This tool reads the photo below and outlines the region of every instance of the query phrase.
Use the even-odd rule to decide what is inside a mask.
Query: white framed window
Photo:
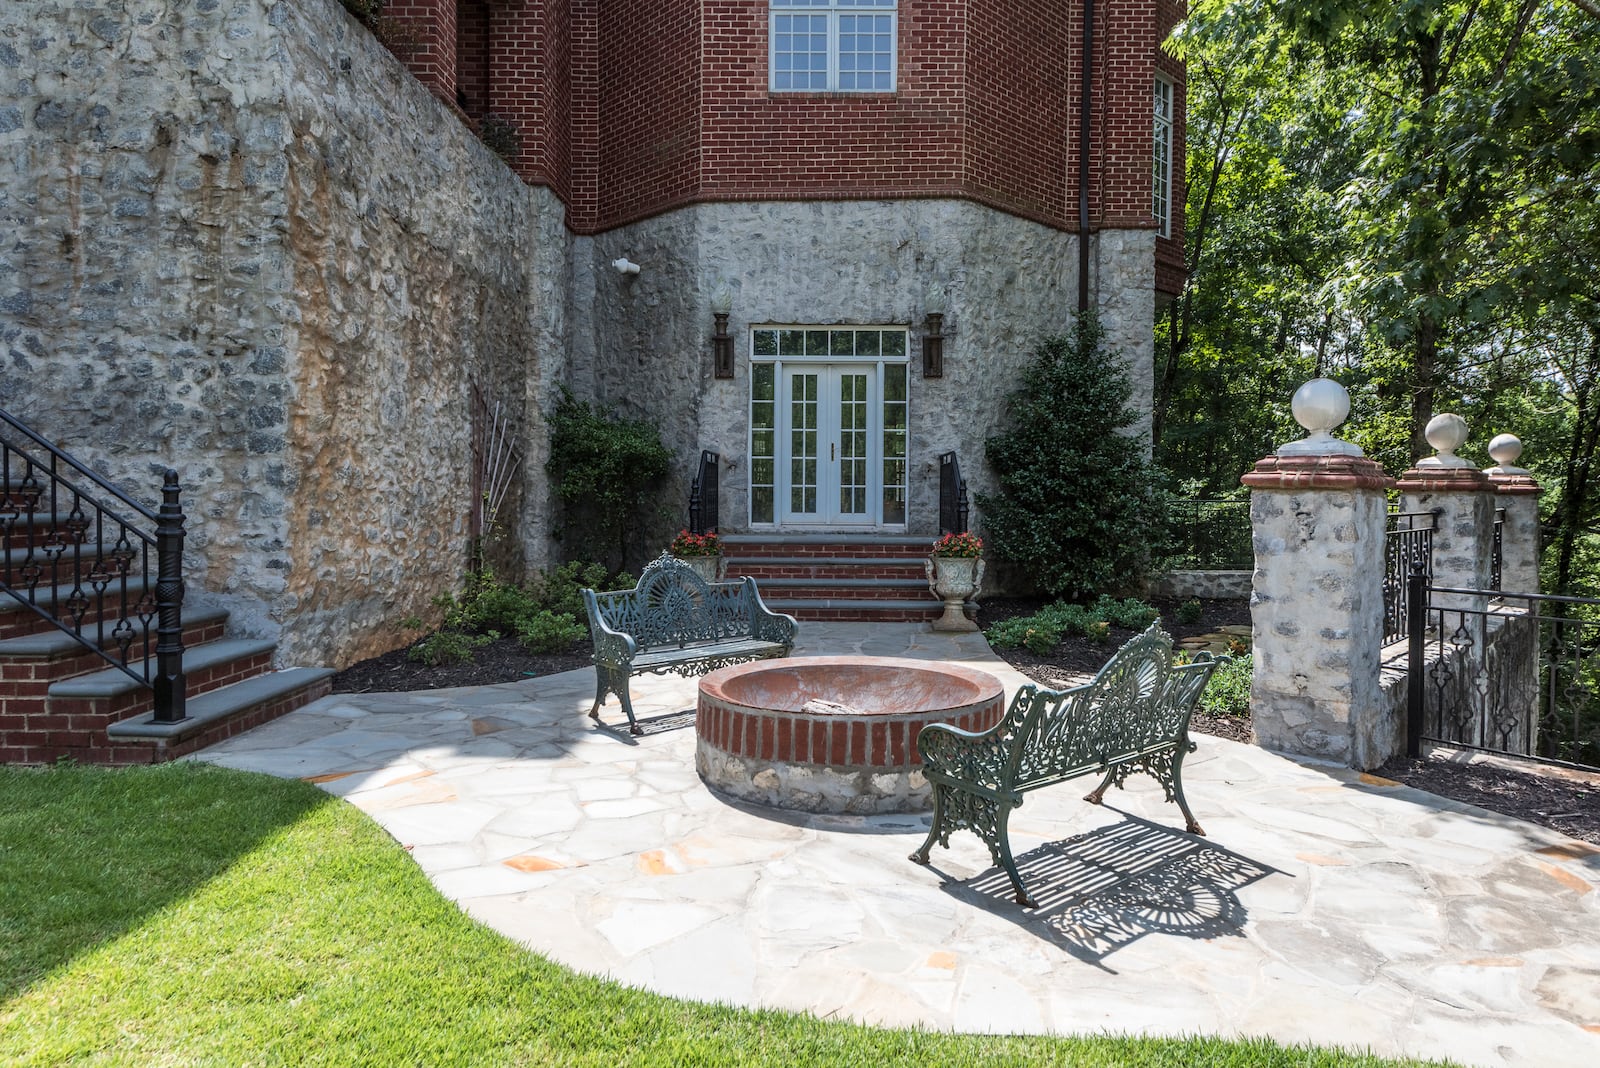
[[[770,0],[769,45],[769,86],[772,91],[894,92],[896,85],[897,0]]]
[[[1170,237],[1172,232],[1172,163],[1173,141],[1173,83],[1158,75],[1154,82],[1153,170],[1153,211],[1161,237]]]

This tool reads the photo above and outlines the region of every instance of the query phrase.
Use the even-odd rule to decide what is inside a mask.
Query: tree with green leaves
[[[986,440],[986,457],[998,480],[998,493],[976,495],[992,556],[1025,567],[1042,589],[1053,596],[1080,599],[1136,586],[1150,560],[1152,532],[1161,529],[1154,472],[1148,461],[1143,437],[1127,434],[1138,418],[1130,404],[1131,387],[1119,358],[1105,347],[1102,329],[1091,315],[1080,316],[1068,335],[1049,338],[1038,348],[1017,392],[1010,397],[1006,431]]]

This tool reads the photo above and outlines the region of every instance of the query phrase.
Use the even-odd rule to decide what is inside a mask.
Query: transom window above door
[[[770,0],[769,51],[770,89],[776,91],[893,92],[896,87],[897,0]]]
[[[780,327],[754,329],[752,349],[754,359],[791,358],[832,359],[905,360],[907,352],[907,330],[901,328]]]

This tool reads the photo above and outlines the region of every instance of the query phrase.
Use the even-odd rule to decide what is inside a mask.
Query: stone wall
[[[572,358],[576,385],[624,413],[656,420],[678,463],[660,505],[669,511],[656,537],[682,518],[694,464],[702,448],[722,454],[720,525],[730,532],[747,529],[747,436],[751,326],[769,324],[910,325],[910,532],[931,535],[937,530],[938,454],[954,449],[974,494],[993,489],[982,443],[1001,426],[1006,400],[1040,339],[1069,328],[1076,299],[1076,238],[1071,235],[959,199],[909,201],[709,204],[694,206],[580,241],[574,293],[584,294],[584,268],[593,276],[592,302],[576,296]],[[1140,411],[1148,411],[1153,319],[1152,237],[1147,233],[1101,235],[1096,261],[1103,284],[1126,288],[1101,300],[1108,332],[1130,369]],[[930,283],[947,291],[944,378],[926,380],[920,371],[925,295]],[[733,291],[734,379],[713,378],[710,296],[724,279]],[[609,264],[622,256],[642,265],[638,276],[619,275]]]
[[[280,661],[344,663],[394,645],[393,623],[456,584],[468,559],[469,393],[474,382],[511,406],[539,439],[523,368],[561,328],[560,294],[536,273],[567,255],[550,199],[526,188],[333,0],[201,0],[184,6],[150,0],[68,6],[49,0],[17,0],[0,9],[0,217],[11,238],[0,252],[0,332],[6,366],[0,402],[139,497],[153,499],[164,464],[178,467],[190,510],[191,583],[232,607],[237,631],[280,638]],[[542,462],[526,462],[527,503],[543,499]]]

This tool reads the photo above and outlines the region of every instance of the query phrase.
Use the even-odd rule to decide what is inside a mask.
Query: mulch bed
[[[1428,792],[1549,827],[1574,838],[1600,843],[1600,777],[1573,776],[1535,768],[1525,771],[1495,763],[1434,759],[1414,761],[1395,760],[1377,774]],[[432,667],[409,659],[403,648],[346,668],[334,677],[335,693],[394,692],[519,682],[592,665],[588,640],[576,642],[567,652],[551,655],[530,654],[515,638],[502,638],[477,649],[472,662]],[[1070,637],[1043,656],[1024,649],[996,649],[995,653],[1040,685],[1056,689],[1076,684],[1084,674],[1093,674],[1135,631],[1113,627],[1107,641]],[[1250,623],[1248,605],[1242,601],[1203,601],[1200,621],[1188,625],[1175,620],[1176,603],[1157,602],[1165,628],[1176,640],[1210,633],[1225,625]],[[1248,718],[1210,717],[1197,711],[1191,722],[1193,731],[1247,743],[1251,740]],[[985,599],[979,621],[984,625],[1035,612],[1046,603],[1038,599]]]

